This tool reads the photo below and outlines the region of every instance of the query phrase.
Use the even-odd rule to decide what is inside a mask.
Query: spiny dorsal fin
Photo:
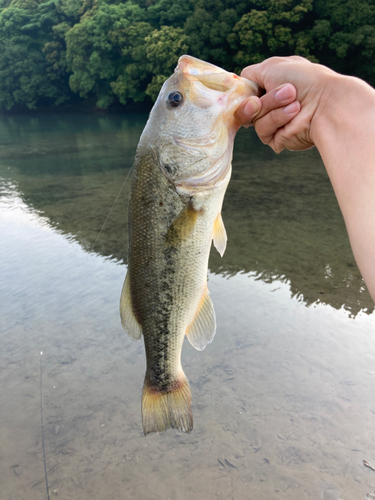
[[[227,236],[221,214],[219,214],[215,221],[214,225],[213,236],[213,242],[215,247],[218,251],[222,257],[225,251],[227,242]]]
[[[208,343],[212,342],[214,336],[216,331],[216,319],[213,304],[209,296],[207,287],[203,296],[198,310],[195,319],[189,327],[186,334],[191,345],[198,350],[203,350]]]
[[[142,328],[134,314],[132,304],[130,289],[130,282],[129,273],[127,273],[123,287],[120,302],[120,310],[121,322],[123,327],[131,338],[137,341],[141,340],[142,332]]]

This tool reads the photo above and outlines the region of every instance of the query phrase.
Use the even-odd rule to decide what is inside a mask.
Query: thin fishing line
[[[45,452],[44,433],[43,414],[43,400],[42,379],[42,359],[43,351],[41,351],[40,354],[40,387],[41,409],[41,420],[42,442],[43,455],[44,467],[45,479],[46,487],[47,499],[50,500],[50,499],[47,474],[46,457]]]
[[[93,250],[105,226],[109,218],[118,199],[124,187],[131,172],[133,168],[133,166],[132,166],[129,171],[125,179],[117,196],[111,208],[103,225],[92,247],[92,251]]]

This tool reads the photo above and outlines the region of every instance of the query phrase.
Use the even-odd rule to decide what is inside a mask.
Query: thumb
[[[238,123],[246,128],[249,127],[260,112],[262,107],[262,103],[259,97],[252,96],[240,104],[235,113],[235,118]]]

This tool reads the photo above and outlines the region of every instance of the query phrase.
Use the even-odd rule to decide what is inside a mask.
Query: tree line
[[[102,0],[0,0],[0,109],[12,109],[21,107],[57,106],[85,99],[94,99],[97,107],[106,108],[117,103],[139,102],[155,98],[163,82],[173,71],[179,56],[186,53],[213,63],[231,71],[240,72],[242,68],[271,56],[298,54],[326,65],[340,72],[358,76],[375,86],[375,0]]]

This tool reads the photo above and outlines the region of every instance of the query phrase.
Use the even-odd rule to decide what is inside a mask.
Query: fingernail
[[[260,103],[258,99],[250,98],[249,99],[244,108],[244,113],[249,116],[251,117],[257,113],[260,109]]]
[[[284,108],[284,112],[287,114],[294,114],[299,111],[300,106],[298,101],[295,101]]]
[[[279,90],[275,95],[275,98],[280,101],[283,101],[289,99],[293,94],[293,90],[291,85],[289,84],[287,84]]]

